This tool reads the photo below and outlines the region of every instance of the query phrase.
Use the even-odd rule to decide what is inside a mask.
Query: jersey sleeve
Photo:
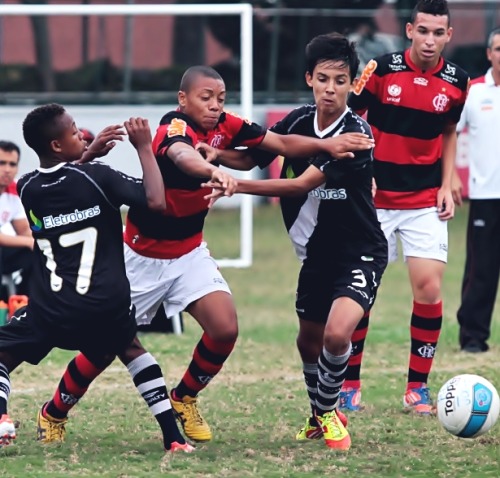
[[[228,148],[235,148],[240,146],[253,147],[257,147],[261,143],[265,136],[267,130],[258,124],[229,113],[225,113],[225,120],[227,128],[231,131],[232,140]]]
[[[271,164],[277,156],[275,153],[267,151],[257,148],[252,148],[249,152],[253,160],[259,168],[263,169]],[[284,135],[288,134],[289,124],[289,119],[292,113],[289,114],[269,128],[268,130],[273,132],[277,134]]]
[[[123,205],[134,206],[147,207],[147,198],[142,179],[137,178],[127,175],[122,172],[118,171],[103,163],[95,162],[87,164],[92,165],[89,172],[91,176],[96,182],[98,186],[102,188],[104,194],[108,200],[114,207],[118,208]]]
[[[469,91],[470,80],[467,76],[467,81],[466,85],[461,94],[459,98],[454,105],[453,105],[448,113],[448,123],[455,124],[459,123],[462,114],[464,110],[464,108]]]
[[[376,59],[372,59],[365,67],[357,83],[349,97],[348,102],[349,107],[358,114],[362,115],[370,108],[376,99],[379,85],[382,80],[378,70],[378,62]]]
[[[181,114],[177,115],[168,115],[165,122],[162,122],[158,128],[152,144],[153,151],[156,156],[166,156],[169,147],[176,142],[182,142],[194,147],[197,141],[197,136],[191,125],[189,125],[187,120]]]
[[[312,165],[316,167],[324,174],[326,178],[337,181],[341,181],[344,177],[349,176],[368,167],[372,162],[372,150],[356,152],[355,157],[350,159],[340,160],[336,159],[325,153],[320,154],[313,160]]]
[[[372,164],[373,158],[373,149],[358,151],[354,153],[354,158],[346,159],[336,159],[326,153],[319,154],[313,161],[312,164],[322,171],[328,179],[340,180],[346,175],[351,175],[357,171],[365,169],[368,165]],[[367,122],[357,115],[353,114],[352,119],[343,130],[341,134],[354,132],[368,134],[371,138],[373,137],[371,129]]]

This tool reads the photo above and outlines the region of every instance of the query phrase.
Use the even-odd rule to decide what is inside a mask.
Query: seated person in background
[[[0,275],[9,274],[19,270],[21,279],[17,286],[16,293],[28,295],[28,283],[32,262],[33,239],[27,218],[16,190],[14,179],[18,172],[20,156],[20,149],[14,142],[0,140]],[[6,225],[10,225],[14,235],[6,231]],[[6,301],[8,297],[0,297]]]

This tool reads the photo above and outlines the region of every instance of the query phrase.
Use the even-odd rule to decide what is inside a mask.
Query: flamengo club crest
[[[437,112],[443,112],[445,109],[448,103],[449,99],[445,94],[439,94],[434,97],[432,102],[434,107]]]

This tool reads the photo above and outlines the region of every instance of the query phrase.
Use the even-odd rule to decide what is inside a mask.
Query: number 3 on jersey
[[[63,247],[69,247],[82,244],[82,251],[76,284],[76,290],[79,294],[83,295],[87,293],[90,285],[95,255],[95,251],[97,239],[97,230],[92,227],[64,234],[59,237],[59,244]],[[37,243],[40,249],[47,258],[46,267],[51,272],[50,279],[51,289],[55,292],[59,292],[62,287],[62,278],[56,274],[57,265],[54,256],[50,241],[46,239],[38,239]]]

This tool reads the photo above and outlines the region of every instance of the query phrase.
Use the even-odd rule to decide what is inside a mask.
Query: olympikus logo
[[[360,95],[366,84],[373,73],[377,67],[377,62],[372,59],[365,67],[353,91],[355,95]]]

